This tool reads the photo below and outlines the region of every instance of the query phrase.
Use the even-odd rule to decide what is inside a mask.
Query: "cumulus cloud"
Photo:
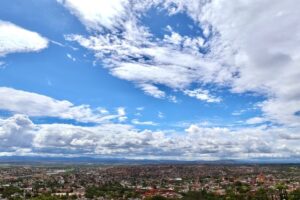
[[[0,127],[1,149],[2,154],[23,155],[37,154],[42,155],[65,155],[112,156],[134,158],[186,159],[187,160],[208,159],[224,159],[228,158],[237,159],[270,157],[274,158],[279,157],[299,157],[300,149],[298,143],[297,129],[275,128],[269,128],[262,126],[254,128],[243,128],[234,130],[220,127],[202,127],[198,125],[191,125],[183,132],[139,130],[130,125],[114,123],[107,123],[90,127],[86,127],[64,124],[34,124],[26,115],[15,115],[9,118],[0,120]],[[286,131],[293,134],[286,134]],[[231,139],[236,137],[236,141]]]
[[[37,116],[56,117],[64,119],[73,119],[80,122],[92,122],[99,123],[107,121],[118,118],[121,119],[126,119],[125,111],[122,107],[118,109],[117,114],[113,115],[108,114],[107,112],[103,113],[103,109],[93,109],[88,105],[75,105],[69,101],[65,100],[59,100],[43,95],[31,92],[24,91],[6,87],[0,87],[0,94],[1,98],[0,105],[0,109],[10,111],[14,113],[25,114],[29,116]]]
[[[201,127],[197,125],[192,125],[186,129],[186,131],[190,138],[202,138],[197,140],[198,144],[203,148],[218,152],[217,154],[225,156],[231,155],[233,157],[249,157],[247,158],[256,157],[291,157],[293,153],[297,158],[300,149],[296,146],[296,141],[288,141],[281,135],[286,132],[295,133],[299,130],[295,129],[277,128],[268,128],[264,126],[259,126],[255,128],[241,128],[234,130],[226,128],[216,127]],[[236,140],[232,140],[233,137]],[[287,146],[292,145],[289,147]]]
[[[244,93],[250,91],[266,97],[257,105],[262,111],[261,117],[254,117],[246,120],[245,124],[257,125],[246,128],[231,128],[191,125],[183,131],[170,130],[166,131],[139,130],[133,125],[155,125],[153,121],[130,120],[132,125],[126,124],[127,117],[125,107],[117,108],[114,115],[103,108],[94,109],[87,105],[77,105],[65,100],[59,100],[39,94],[0,86],[0,109],[11,111],[14,115],[6,119],[0,119],[0,152],[18,154],[39,153],[43,154],[67,155],[71,154],[82,155],[137,157],[144,158],[148,156],[160,158],[192,159],[243,158],[270,157],[299,157],[300,95],[299,69],[300,45],[299,5],[291,0],[281,1],[261,0],[237,0],[233,3],[225,0],[206,1],[182,0],[150,0],[140,1],[112,0],[108,1],[96,0],[85,2],[78,0],[56,0],[77,17],[89,32],[85,35],[70,34],[65,36],[66,40],[78,42],[82,46],[94,52],[96,58],[101,60],[104,65],[113,76],[132,82],[146,94],[156,98],[177,101],[176,97],[168,94],[166,88],[209,103],[218,103],[223,99],[208,89],[206,85],[214,87],[225,87],[234,93]],[[37,51],[47,47],[48,41],[37,33],[30,31],[8,22],[0,21],[0,57],[10,53]],[[187,36],[173,30],[169,25],[164,35],[158,38],[141,20],[147,9],[158,7],[167,11],[170,16],[180,13],[186,13],[202,31],[201,35]],[[64,124],[35,124],[30,120],[34,116],[56,117],[84,122],[96,122],[94,126],[87,127]],[[267,127],[262,124],[269,121],[277,123],[282,126]],[[163,113],[159,113],[158,117],[163,118]],[[232,114],[242,114],[243,110]]]
[[[37,33],[29,30],[27,30],[12,23],[0,20],[0,56],[4,56],[7,54],[21,52],[34,52],[39,51],[47,47],[48,45],[48,40]]]
[[[87,27],[97,31],[97,35],[90,31],[90,36],[72,35],[66,36],[67,40],[76,41],[81,45],[95,52],[96,57],[102,60],[113,76],[133,82],[147,94],[157,98],[168,98],[166,92],[161,89],[160,85],[166,86],[176,91],[182,91],[189,95],[208,102],[216,102],[221,99],[210,100],[207,95],[188,91],[195,89],[189,87],[194,83],[209,84],[216,87],[225,86],[235,93],[253,92],[263,95],[268,99],[261,104],[261,109],[267,119],[280,124],[298,126],[300,122],[299,117],[295,113],[300,110],[300,87],[298,79],[300,73],[299,69],[300,27],[298,22],[299,18],[299,6],[292,0],[274,2],[270,0],[256,1],[242,1],[238,0],[233,3],[225,0],[208,1],[174,0],[165,0],[161,1],[128,1],[117,4],[121,7],[108,13],[103,12],[104,18],[91,17],[93,23],[87,23],[83,20],[91,15],[77,5],[77,16]],[[176,32],[169,26],[163,38],[158,38],[147,29],[147,24],[141,24],[140,19],[150,7],[167,10],[170,16],[179,13],[185,13],[203,30],[203,35],[194,37],[182,35]],[[115,33],[115,29],[102,20],[108,18],[110,19],[108,24],[118,24],[122,21],[119,31]],[[124,8],[128,11],[128,16],[123,15]],[[102,32],[99,26],[108,29]],[[120,10],[119,14],[114,14],[115,10]],[[73,12],[74,8],[67,7]],[[208,52],[202,53],[204,48]],[[283,105],[287,109],[280,109]],[[200,90],[205,91],[205,87]]]
[[[257,1],[245,0],[237,0],[233,3],[225,0],[207,1],[180,0],[120,1],[101,2],[96,0],[85,5],[75,0],[60,0],[60,2],[84,24],[89,31],[87,36],[72,34],[64,36],[69,41],[76,41],[82,46],[94,52],[96,58],[100,60],[113,76],[132,82],[146,94],[162,99],[173,99],[177,102],[176,97],[168,94],[166,87],[172,90],[209,103],[216,103],[222,101],[222,97],[215,95],[206,86],[227,88],[233,93],[253,92],[266,98],[256,106],[262,111],[261,117],[254,117],[246,120],[245,124],[256,125],[249,128],[239,128],[233,129],[218,127],[202,127],[198,125],[192,125],[186,129],[184,133],[173,133],[155,132],[155,139],[152,131],[137,131],[132,127],[123,131],[128,138],[122,140],[129,145],[127,149],[117,148],[113,150],[107,147],[120,147],[116,143],[96,145],[91,152],[121,154],[125,152],[129,155],[142,156],[146,152],[154,156],[175,156],[187,158],[217,158],[234,157],[238,158],[255,157],[299,157],[298,139],[300,120],[299,116],[300,106],[300,86],[298,81],[300,74],[299,61],[300,43],[299,6],[292,0],[274,2],[270,0]],[[141,24],[141,19],[149,8],[166,9],[170,16],[180,13],[186,13],[202,31],[202,35],[188,36],[174,31],[171,26],[163,27],[166,31],[162,37],[156,37],[145,24]],[[77,139],[72,144],[90,144],[91,138]],[[272,122],[282,126],[267,127],[262,124],[266,122]],[[109,8],[101,13],[101,8]],[[138,147],[132,144],[143,144]],[[128,130],[132,135],[126,135]]]
[[[34,136],[35,127],[34,125],[29,118],[25,115],[21,115],[17,114],[7,119],[0,119],[0,152],[2,151],[6,151],[6,149],[31,147],[33,138]]]
[[[235,67],[239,75],[229,80],[231,81],[232,91],[237,92],[253,91],[266,95],[270,98],[262,103],[262,110],[269,119],[284,124],[288,124],[299,125],[300,119],[293,114],[299,109],[300,103],[300,87],[298,79],[300,73],[299,62],[300,27],[297,22],[300,17],[299,6],[292,0],[275,2],[269,0],[259,1],[237,1],[234,3],[222,0],[218,1],[212,1],[204,6],[201,13],[190,12],[193,18],[203,24],[209,24],[212,28],[212,33],[218,33],[214,40],[211,41],[211,50],[214,59],[216,53],[220,53],[222,62]],[[190,5],[186,4],[187,8]]]

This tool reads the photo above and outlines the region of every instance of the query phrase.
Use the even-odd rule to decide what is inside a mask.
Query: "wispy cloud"
[[[164,113],[159,111],[158,114],[158,118],[162,119],[163,118],[165,117]]]
[[[76,61],[76,58],[72,56],[72,55],[68,53],[69,54],[66,54],[67,57],[74,62]]]
[[[157,126],[158,124],[152,121],[140,121],[137,119],[133,119],[131,122],[136,125],[144,125],[153,126]]]
[[[254,92],[269,98],[261,104],[261,109],[269,120],[281,124],[299,125],[299,117],[293,114],[300,110],[300,88],[298,78],[300,73],[298,65],[299,61],[299,44],[300,38],[298,34],[300,28],[297,24],[299,17],[299,7],[295,5],[293,1],[275,2],[267,0],[258,4],[251,1],[238,1],[233,4],[224,0],[216,1],[206,1],[192,2],[188,0],[178,1],[171,0],[159,1],[139,1],[128,7],[129,1],[122,1],[114,11],[97,14],[87,13],[85,7],[82,7],[71,0],[64,3],[87,27],[101,34],[95,34],[92,30],[89,36],[69,35],[65,38],[70,41],[76,41],[83,46],[95,52],[96,57],[105,62],[105,67],[109,69],[112,75],[133,82],[147,94],[157,98],[169,98],[168,94],[159,86],[166,86],[176,91],[185,91],[186,94],[211,103],[219,102],[221,98],[211,98],[204,93],[191,92],[196,88],[190,88],[191,84],[197,83],[202,85],[209,84],[215,87],[227,87],[234,93]],[[158,38],[147,29],[147,24],[140,24],[142,13],[147,11],[151,7],[157,6],[164,9],[171,15],[181,12],[189,15],[204,33],[200,36],[186,36],[174,31],[170,26],[165,30],[169,31],[162,38]],[[113,24],[119,25],[120,31],[116,32]],[[116,2],[114,0],[109,6],[114,8]],[[128,14],[124,15],[123,10],[127,10]],[[274,75],[270,76],[270,71],[274,71]],[[205,48],[207,53],[202,53]],[[286,109],[281,109],[283,104]],[[205,87],[200,91],[206,91]],[[256,18],[251,16],[262,16]],[[272,23],[276,19],[276,24]]]

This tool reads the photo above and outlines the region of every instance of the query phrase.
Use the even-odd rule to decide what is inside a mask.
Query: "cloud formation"
[[[104,28],[112,30],[117,30],[122,24],[122,19],[126,17],[126,6],[128,6],[128,1],[124,0],[109,0],[111,1],[94,0],[86,2],[83,2],[79,0],[56,0],[62,4],[71,11],[74,15],[78,17],[85,26],[90,29],[97,29],[101,30]]]
[[[151,2],[135,2],[123,1],[119,6],[123,5],[127,11],[127,15],[123,16],[122,12],[110,19],[115,21],[111,24],[120,24],[117,31],[106,24],[105,18],[92,18],[90,23],[83,22],[89,30],[92,29],[90,36],[74,35],[67,35],[66,39],[70,41],[76,41],[82,46],[94,51],[97,58],[102,60],[110,71],[112,75],[122,79],[134,82],[137,87],[141,89],[147,94],[157,98],[173,98],[158,87],[164,85],[176,90],[180,90],[187,89],[190,85],[201,77],[208,80],[216,77],[210,68],[220,67],[206,61],[203,54],[198,51],[204,47],[204,39],[201,37],[190,38],[186,36],[182,36],[169,28],[170,35],[166,34],[163,39],[156,38],[149,32],[148,27],[142,25],[139,21],[143,11],[151,6]],[[84,21],[85,9],[78,5],[75,9],[81,14],[74,14],[82,21]],[[74,7],[70,8],[66,2],[62,4],[67,7],[73,13]],[[106,17],[110,17],[114,13],[107,13]],[[97,24],[97,26],[90,26],[90,24]],[[108,4],[115,4],[115,2],[111,2]]]
[[[116,114],[110,114],[106,112],[103,112],[103,109],[93,109],[88,105],[75,105],[69,101],[65,100],[59,100],[43,95],[31,92],[24,91],[6,87],[0,87],[0,94],[1,98],[0,105],[0,109],[10,111],[13,113],[22,114],[33,117],[35,116],[40,117],[44,116],[49,117],[57,117],[63,119],[72,119],[81,122],[89,122],[100,123],[114,119],[119,119],[119,121],[124,121],[126,118],[125,108],[119,108]]]
[[[10,111],[14,113],[11,117],[0,119],[0,155],[37,155],[68,156],[74,155],[79,156],[101,156],[135,158],[178,159],[184,159],[191,160],[204,159],[208,160],[225,158],[236,159],[267,158],[299,158],[300,153],[299,144],[299,127],[271,127],[263,125],[246,127],[228,128],[193,124],[187,125],[185,130],[150,130],[136,128],[142,126],[155,126],[159,124],[149,121],[141,121],[133,118],[130,125],[125,123],[127,119],[125,107],[116,108],[116,114],[110,114],[104,107],[93,110],[87,106],[76,106],[68,101],[57,100],[43,95],[2,87],[0,91],[1,97],[0,109]],[[87,126],[55,123],[51,124],[40,124],[34,122],[30,117],[43,116],[67,119],[73,119],[80,122],[93,122],[96,124]],[[262,124],[262,118],[252,118],[247,121],[248,124]],[[163,117],[161,112],[158,117]]]
[[[154,126],[158,125],[158,124],[152,121],[140,121],[137,119],[133,119],[131,122],[136,125],[143,125]]]
[[[299,8],[292,0],[274,2],[270,0],[266,0],[258,2],[249,0],[245,1],[238,0],[233,3],[225,0],[208,1],[172,0],[159,0],[155,1],[121,1],[113,12],[101,13],[106,16],[102,18],[92,17],[87,23],[83,20],[93,14],[86,14],[85,8],[74,4],[72,8],[66,3],[62,3],[72,12],[76,9],[75,15],[84,23],[88,29],[92,29],[89,36],[75,35],[69,35],[65,38],[70,41],[76,41],[82,46],[95,52],[95,56],[104,62],[105,67],[109,69],[111,74],[122,79],[130,81],[143,90],[147,94],[157,98],[168,98],[168,94],[159,86],[166,86],[176,91],[181,91],[188,95],[207,102],[219,102],[220,98],[211,99],[208,94],[191,92],[196,89],[191,87],[194,83],[200,85],[200,90],[210,92],[204,86],[208,84],[217,87],[225,87],[234,93],[253,92],[268,98],[259,105],[265,118],[275,123],[293,126],[300,126],[299,116],[295,115],[300,109],[300,87],[298,79],[300,73],[299,66],[300,28],[298,21],[300,17]],[[151,33],[147,24],[142,24],[140,21],[149,8],[164,9],[171,16],[181,13],[188,15],[201,30],[202,34],[192,36],[182,35],[176,32],[169,26],[164,28],[168,31],[160,38]],[[107,3],[112,7],[116,6],[116,2]],[[117,32],[112,24],[119,25]],[[127,10],[128,14],[124,15],[123,10]],[[108,24],[106,18],[110,19]],[[117,15],[115,11],[120,11]]]
[[[139,130],[130,125],[107,123],[91,127],[85,127],[66,124],[35,124],[25,115],[15,115],[9,118],[0,120],[0,135],[2,144],[1,155],[19,155],[20,151],[24,155],[63,155],[67,156],[74,155],[120,157],[137,158],[178,159],[194,160],[201,159],[211,160],[212,159],[225,159],[276,158],[286,157],[293,158],[299,158],[300,153],[300,149],[298,144],[299,140],[297,136],[297,130],[293,129],[288,130],[284,128],[269,128],[262,126],[254,128],[243,128],[236,130],[232,130],[227,128],[215,127],[209,128],[191,124],[184,132],[169,132],[161,131]],[[286,134],[287,131],[294,134]]]
[[[48,45],[48,40],[37,33],[23,28],[9,22],[4,21],[0,20],[0,56],[5,56],[6,54],[22,52],[36,52],[41,50],[47,47]]]
[[[293,1],[286,1],[274,2],[269,0],[259,1],[237,1],[234,3],[222,0],[210,2],[203,7],[201,13],[189,12],[194,19],[203,24],[209,24],[212,28],[212,33],[217,35],[211,42],[212,59],[217,52],[223,63],[234,67],[238,75],[230,79],[232,91],[242,93],[250,90],[265,95],[269,98],[261,104],[261,108],[267,118],[278,123],[292,125],[299,125],[300,119],[294,113],[298,111],[300,107],[300,85],[298,79],[300,73],[299,62],[300,26],[297,22],[300,17],[298,10],[299,6]],[[192,10],[191,5],[186,4],[186,9]]]
[[[93,0],[85,2],[78,0],[56,0],[72,13],[87,29],[86,35],[73,34],[65,35],[67,42],[74,42],[91,51],[111,75],[133,83],[135,87],[140,89],[146,94],[155,98],[178,102],[175,95],[179,93],[213,105],[225,102],[227,96],[222,96],[219,91],[226,90],[229,97],[232,93],[259,95],[263,100],[253,106],[259,109],[258,114],[240,122],[239,127],[225,127],[202,124],[190,124],[182,130],[178,128],[165,130],[156,123],[137,118],[143,109],[139,109],[133,119],[127,114],[128,110],[124,107],[118,107],[112,113],[104,108],[93,108],[88,105],[74,105],[71,101],[55,99],[41,94],[0,86],[0,109],[12,112],[10,117],[0,119],[0,155],[28,155],[32,154],[57,155],[84,155],[141,158],[184,159],[217,159],[236,158],[240,159],[255,158],[299,158],[300,154],[299,144],[300,136],[300,67],[300,43],[299,6],[292,0],[281,1],[261,0],[238,0],[231,2],[224,0],[205,1],[181,0]],[[49,41],[37,33],[30,31],[8,22],[0,21],[0,56],[18,52],[35,52],[47,47]],[[170,25],[165,26],[161,35],[157,35],[142,21],[149,9],[164,11],[167,18],[181,14],[188,16],[197,30],[197,34],[191,35],[182,33]],[[49,124],[40,124],[35,122],[35,117],[48,117],[73,120],[82,123],[66,124],[55,123]],[[236,117],[246,112],[246,107],[232,113]],[[165,115],[161,112],[154,111],[157,118],[163,119]],[[71,54],[65,54],[75,62]],[[141,129],[145,126],[150,129]]]
[[[198,89],[200,88],[193,90],[184,90],[184,94],[189,95],[187,96],[193,97],[197,99],[211,103],[215,102],[216,103],[221,101],[222,100],[218,97],[215,97],[209,94],[209,91],[208,90]]]

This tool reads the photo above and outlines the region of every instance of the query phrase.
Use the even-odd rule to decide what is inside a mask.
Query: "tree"
[[[158,196],[154,196],[149,199],[150,200],[168,200],[168,198],[162,196],[156,195]]]
[[[255,198],[253,199],[260,200],[268,200],[269,199],[268,196],[267,191],[263,188],[262,188],[258,189],[258,190],[255,194]]]
[[[288,196],[289,198],[287,199],[292,200],[299,200],[300,198],[300,189],[299,189],[292,191]]]
[[[5,198],[10,198],[12,195],[17,193],[18,194],[22,194],[22,190],[19,189],[19,188],[12,186],[8,186],[10,187],[5,187],[2,192],[2,197]]]
[[[60,200],[60,198],[58,197],[53,196],[49,195],[42,195],[40,196],[31,198],[30,200]]]

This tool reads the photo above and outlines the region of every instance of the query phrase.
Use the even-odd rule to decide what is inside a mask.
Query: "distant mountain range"
[[[300,159],[293,159],[295,160],[287,159],[268,159],[238,160],[223,160],[207,161],[199,160],[195,161],[173,160],[160,160],[138,159],[114,158],[105,158],[83,157],[53,157],[31,156],[2,156],[0,159],[0,164],[14,164],[18,165],[29,164],[50,164],[55,165],[59,164],[68,165],[72,164],[85,165],[130,165],[163,164],[211,164],[220,165],[225,164],[223,165],[246,164],[300,164]]]
[[[31,164],[29,163],[52,164],[82,164],[86,165],[93,164],[116,165],[125,165],[146,164],[183,164],[187,163],[191,164],[194,163],[194,164],[198,163],[198,161],[194,161],[162,160],[155,160],[141,159],[143,160],[137,159],[115,158],[104,158],[82,157],[50,157],[30,156],[4,156],[0,157],[0,163],[20,164],[24,163]]]

